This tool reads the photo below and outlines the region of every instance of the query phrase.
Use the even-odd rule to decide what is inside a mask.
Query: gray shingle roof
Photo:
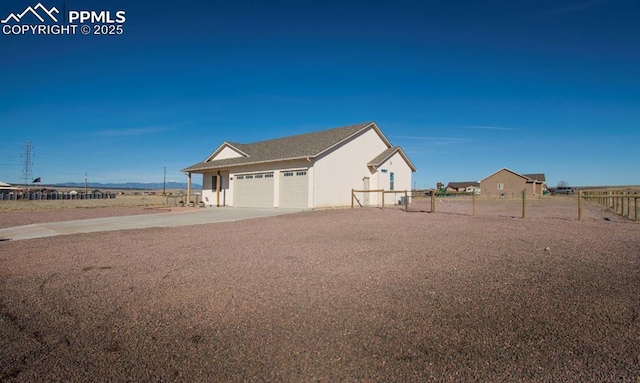
[[[537,173],[533,174],[521,174],[524,176],[530,179],[537,181],[546,182],[546,178],[544,173]]]
[[[490,177],[504,170],[514,174],[520,177],[526,178],[528,183],[529,182],[546,182],[544,173],[528,174],[523,174],[517,173],[505,167],[503,167],[503,168],[480,180],[480,182],[481,182]]]
[[[445,187],[457,188],[455,189],[461,188],[465,188],[469,186],[473,186],[478,187],[480,186],[479,182],[475,181],[471,181],[467,182],[449,182],[447,186]]]
[[[368,166],[379,166],[381,162],[382,162],[388,157],[392,155],[399,147],[390,147],[377,156],[368,163]]]
[[[416,171],[416,169],[412,162],[409,159],[404,152],[399,146],[394,146],[396,147],[391,147],[385,150],[380,154],[370,161],[367,165],[370,166],[377,167],[381,165],[387,159],[397,152],[403,157],[412,170],[412,171]]]
[[[338,128],[304,134],[246,144],[229,142],[225,143],[247,154],[247,156],[217,160],[199,162],[182,170],[184,172],[194,172],[243,165],[306,158],[313,158],[346,139],[371,125],[378,129],[374,122],[367,122]]]

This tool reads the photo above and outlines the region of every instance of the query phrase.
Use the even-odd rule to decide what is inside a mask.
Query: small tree
[[[561,180],[558,184],[557,186],[560,188],[564,188],[569,187],[569,183],[563,180]]]

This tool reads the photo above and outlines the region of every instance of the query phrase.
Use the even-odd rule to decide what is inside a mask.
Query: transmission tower
[[[23,145],[22,160],[23,164],[22,179],[25,186],[31,183],[33,179],[32,169],[33,145],[31,141],[26,141]]]

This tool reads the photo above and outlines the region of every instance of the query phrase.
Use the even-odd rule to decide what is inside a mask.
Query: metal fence
[[[116,199],[116,193],[104,192],[77,193],[63,192],[43,192],[35,191],[33,192],[0,192],[0,201],[23,201],[56,200],[73,200],[96,199]]]

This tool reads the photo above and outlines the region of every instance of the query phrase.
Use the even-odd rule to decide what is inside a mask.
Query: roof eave
[[[237,147],[226,141],[225,141],[210,155],[202,162],[206,162],[210,161],[226,147],[229,147],[240,154],[245,157],[248,157],[248,154],[241,150],[237,148]]]
[[[226,169],[231,168],[242,166],[261,164],[283,162],[287,161],[304,160],[311,162],[316,157],[308,156],[300,156],[302,157],[280,158],[282,159],[246,162],[237,164],[231,164],[201,168],[195,168],[194,170],[195,165],[186,168],[180,171],[186,173],[188,172],[193,173],[204,173],[210,170]]]
[[[480,182],[484,181],[485,179],[489,178],[503,170],[505,170],[516,175],[525,179],[529,180],[530,178],[523,176],[523,175],[509,169],[505,167],[504,167],[484,178],[479,181]]]
[[[376,163],[375,164],[371,162],[366,165],[370,166],[376,169],[377,169],[385,162],[390,158],[398,152],[401,156],[409,166],[413,173],[417,171],[417,168],[415,166],[404,152],[401,147],[398,146],[391,152],[381,160]]]

